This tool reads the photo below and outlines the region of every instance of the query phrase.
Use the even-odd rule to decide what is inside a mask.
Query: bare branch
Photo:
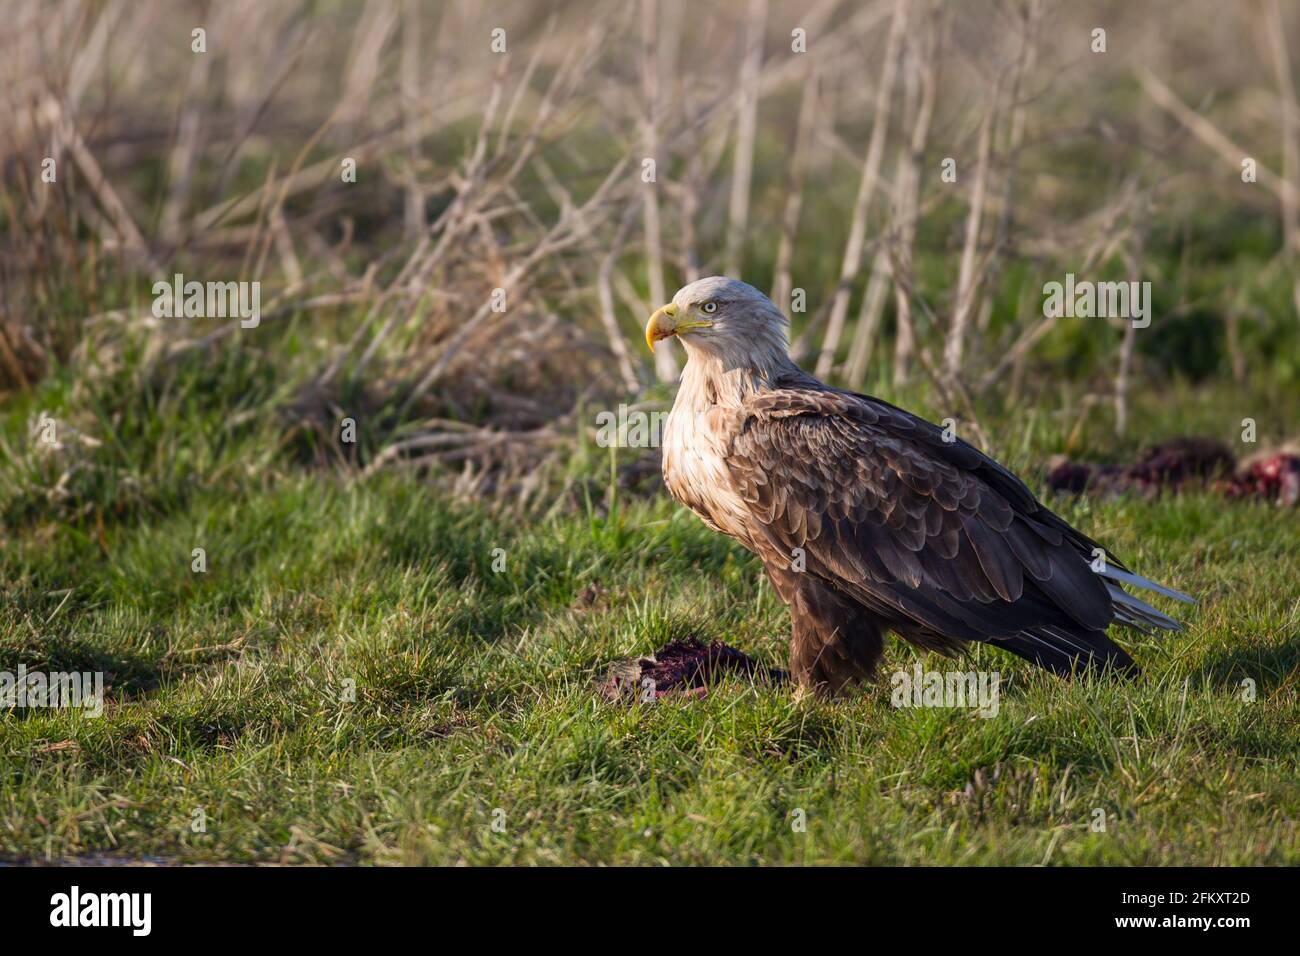
[[[830,310],[826,333],[816,367],[816,375],[826,377],[831,369],[847,315],[852,284],[860,269],[866,234],[868,210],[876,188],[887,128],[891,98],[907,10],[907,0],[896,0],[886,44],[879,85],[876,92],[872,130],[863,163],[863,168],[838,282]]]

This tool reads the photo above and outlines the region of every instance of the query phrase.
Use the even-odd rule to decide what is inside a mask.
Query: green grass
[[[567,468],[586,504],[531,518],[450,498],[439,483],[388,473],[370,479],[310,465],[278,412],[311,364],[292,325],[247,344],[153,369],[127,356],[100,369],[64,370],[6,406],[0,429],[0,670],[104,671],[109,697],[103,717],[40,708],[0,713],[0,859],[31,861],[103,855],[181,861],[411,863],[1300,863],[1299,802],[1300,529],[1293,514],[1204,495],[1157,501],[1058,501],[1063,513],[1145,574],[1201,596],[1184,634],[1120,637],[1146,668],[1138,683],[1061,682],[987,647],[958,665],[930,657],[927,667],[996,670],[1004,675],[999,714],[891,707],[887,675],[916,661],[911,648],[891,640],[880,685],[834,703],[733,679],[701,699],[610,705],[594,689],[611,663],[689,634],[721,639],[782,666],[789,620],[752,557],[664,497],[608,494],[610,460],[604,450],[579,447]],[[1124,455],[1139,439],[1111,440],[1105,407],[1084,415],[1070,385],[984,421],[1002,459],[1034,480],[1048,455],[1072,442],[1086,454]],[[1243,414],[1257,415],[1263,440],[1283,433],[1295,402],[1186,388],[1136,397],[1143,441],[1192,430],[1231,439]],[[41,410],[98,442],[61,430],[62,450],[43,449],[27,429]],[[938,418],[945,413],[920,392],[889,396]],[[205,549],[207,572],[192,571],[192,550]]]
[[[103,718],[34,709],[0,718],[0,855],[29,861],[92,854],[190,861],[420,863],[1300,863],[1294,823],[1300,810],[1300,709],[1296,697],[1300,529],[1271,509],[1195,497],[1160,503],[1065,504],[1068,513],[1145,573],[1202,595],[1185,634],[1127,641],[1147,670],[1137,684],[1051,680],[988,648],[970,656],[970,666],[1006,674],[999,715],[890,708],[888,683],[833,704],[733,680],[701,701],[608,705],[593,690],[608,663],[689,633],[721,638],[783,664],[787,619],[751,558],[666,501],[634,502],[604,518],[586,513],[530,524],[448,500],[418,481],[296,473],[192,494],[165,513],[88,534],[67,523],[31,524],[4,549],[0,659],[32,668],[107,671],[111,698]],[[911,666],[911,651],[893,642],[883,671]],[[208,572],[191,572],[191,547],[207,552]],[[589,608],[575,598],[597,582],[604,595]],[[493,548],[505,549],[506,570],[492,571]],[[1257,700],[1243,700],[1243,679],[1256,681]],[[207,832],[191,827],[201,809]],[[1106,831],[1090,827],[1101,809]]]

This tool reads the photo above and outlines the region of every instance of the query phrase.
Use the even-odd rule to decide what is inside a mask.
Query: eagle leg
[[[767,572],[782,600],[790,607],[792,623],[790,671],[799,686],[823,696],[835,696],[854,685],[872,680],[883,651],[883,627],[866,610],[814,575],[768,566]]]

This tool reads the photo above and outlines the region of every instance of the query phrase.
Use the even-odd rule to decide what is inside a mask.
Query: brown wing
[[[761,557],[780,568],[789,566],[797,548],[803,551],[807,570],[854,599],[910,641],[945,651],[965,641],[989,641],[1063,674],[1093,659],[1130,667],[1128,655],[1104,635],[1115,614],[1107,584],[1088,565],[1094,543],[1043,507],[1013,474],[962,441],[944,442],[940,428],[876,399],[828,389],[794,388],[769,391],[747,402],[734,425],[728,464],[736,489],[751,511]]]

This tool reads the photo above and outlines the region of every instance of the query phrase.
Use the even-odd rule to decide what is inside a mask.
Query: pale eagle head
[[[679,338],[691,359],[706,359],[721,363],[726,368],[768,369],[788,364],[787,318],[763,293],[745,282],[724,276],[713,276],[698,280],[680,289],[670,303],[656,310],[646,325],[646,341],[652,351],[656,341],[674,336]]]

